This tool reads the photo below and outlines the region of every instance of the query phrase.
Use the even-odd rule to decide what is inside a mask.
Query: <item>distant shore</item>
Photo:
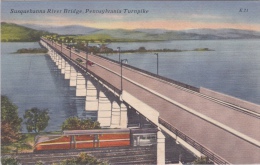
[[[207,48],[197,48],[192,50],[188,50],[172,49],[157,49],[151,50],[153,49],[149,50],[148,48],[148,50],[143,47],[138,48],[140,49],[132,50],[121,50],[120,53],[151,53],[155,52],[153,53],[162,52],[180,52],[195,51],[214,51],[214,50]],[[112,51],[102,51],[98,52],[103,54],[105,53],[114,54],[119,52],[114,50]]]

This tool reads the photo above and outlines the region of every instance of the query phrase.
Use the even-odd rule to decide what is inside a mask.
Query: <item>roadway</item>
[[[162,80],[158,78],[144,73],[129,67],[123,66],[122,70],[123,76],[123,90],[129,93],[141,101],[158,111],[161,118],[191,138],[230,163],[237,164],[260,163],[260,150],[259,146],[260,136],[260,121],[258,117],[252,116],[235,110],[226,104],[220,104],[219,102],[213,101],[204,95],[194,91],[183,88],[167,81]],[[98,56],[88,54],[88,60],[94,62],[95,66],[87,66],[88,70],[108,82],[117,89],[121,89],[120,80],[120,73],[121,69],[120,64]],[[72,61],[80,57],[83,61],[87,58],[85,52],[77,53],[72,50],[71,57]],[[63,46],[62,52],[68,57],[70,57],[70,51]],[[61,46],[56,44],[56,49],[61,50]],[[80,66],[86,67],[84,63]]]

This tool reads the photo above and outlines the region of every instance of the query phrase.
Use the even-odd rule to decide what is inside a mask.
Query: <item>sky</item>
[[[80,25],[90,27],[105,29],[156,29],[179,30],[197,29],[206,28],[214,29],[225,28],[239,29],[260,31],[260,19],[259,15],[260,11],[260,1],[19,1],[2,1],[1,8],[1,21],[22,24],[32,24],[58,26],[73,25]],[[18,11],[31,10],[44,10],[47,12],[48,9],[61,11],[61,13],[22,13],[10,13],[13,11]],[[100,12],[103,10],[112,10],[121,11],[121,13],[85,13],[86,9]],[[64,9],[74,10],[75,9],[83,12],[79,14],[71,13],[64,13]],[[124,13],[125,9],[129,10],[149,11],[145,13]]]

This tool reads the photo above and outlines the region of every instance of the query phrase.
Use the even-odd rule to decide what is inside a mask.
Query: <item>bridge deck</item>
[[[259,116],[252,116],[238,111],[233,107],[213,101],[201,93],[186,89],[169,82],[125,66],[122,68],[123,76],[123,90],[129,93],[141,101],[158,111],[162,119],[188,136],[205,147],[226,160],[231,163],[237,163],[241,164],[248,163],[260,163],[260,150],[259,146],[260,136],[260,123]],[[97,75],[109,83],[117,89],[121,89],[120,80],[120,74],[121,68],[119,63],[108,60],[99,56],[92,55],[88,55],[88,59],[96,64],[93,66],[87,66],[89,71]],[[78,58],[86,59],[86,54],[83,52],[77,54],[72,51],[71,57],[72,61]],[[62,51],[66,57],[70,56],[69,51],[64,47]],[[56,44],[56,49],[61,50],[60,46]],[[82,67],[86,67],[86,65],[82,63]]]

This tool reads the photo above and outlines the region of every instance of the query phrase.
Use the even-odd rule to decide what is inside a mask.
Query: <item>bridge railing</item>
[[[171,125],[164,120],[160,118],[159,119],[159,123],[175,134],[175,135],[183,140],[197,150],[201,153],[205,155],[207,157],[212,161],[215,163],[220,164],[229,164],[228,162],[223,159],[219,156],[215,154],[211,151],[186,135]]]
[[[81,68],[86,66],[86,63],[81,63],[77,62],[72,59],[71,59],[58,49],[54,47],[54,46],[50,44],[45,41],[47,44],[47,45],[51,47],[62,56],[67,59],[68,59],[70,64],[78,68]],[[116,93],[120,93],[121,90],[115,87],[99,76],[89,70],[86,71],[89,72],[104,83],[107,86],[111,89]],[[82,61],[86,60],[85,58],[80,56],[77,54],[72,52],[73,55],[77,56],[82,59],[84,60]],[[43,40],[45,40],[44,38]]]
[[[153,73],[147,71],[133,66],[126,64],[121,64],[127,67],[138,71],[146,74],[160,79],[174,84],[185,88],[196,92],[199,92],[200,90],[199,88],[186,84],[178,81],[167,78]],[[100,57],[112,62],[120,64],[120,62],[110,59],[101,55],[94,55]]]
[[[158,75],[147,71],[130,65],[125,64],[121,64],[127,67],[138,71],[146,74],[157,78],[174,84],[185,88],[196,92],[200,92],[200,89],[198,88],[184,83],[174,80]],[[103,56],[101,55],[94,55],[93,53],[93,55],[107,60],[118,64],[120,65],[120,62],[111,59]],[[83,59],[83,57],[80,57],[79,55],[79,57]],[[45,39],[41,38],[44,40],[47,40]]]

